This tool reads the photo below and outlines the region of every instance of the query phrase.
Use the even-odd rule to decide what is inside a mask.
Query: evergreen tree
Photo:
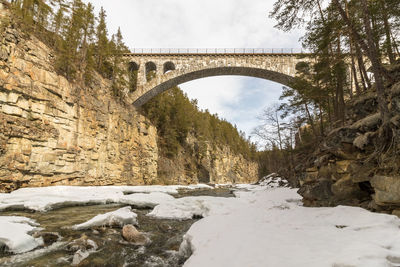
[[[96,41],[95,45],[96,49],[95,51],[96,57],[96,70],[102,75],[106,77],[110,77],[110,70],[109,66],[106,61],[109,54],[109,41],[107,35],[108,35],[106,23],[106,13],[102,6],[99,15],[100,16],[96,19],[98,20],[98,24],[96,28]]]
[[[110,43],[110,50],[113,56],[112,65],[112,87],[114,95],[116,96],[123,97],[124,91],[128,88],[129,84],[127,80],[128,76],[128,61],[123,58],[123,54],[129,51],[126,45],[124,44],[122,34],[119,27],[116,34],[112,36],[112,39]]]
[[[92,73],[95,67],[93,57],[94,55],[93,50],[93,46],[89,45],[94,41],[95,25],[95,21],[94,8],[92,4],[88,3],[82,11],[83,13],[82,30],[83,34],[81,47],[80,50],[80,67],[82,75],[81,79],[88,85],[92,79]]]

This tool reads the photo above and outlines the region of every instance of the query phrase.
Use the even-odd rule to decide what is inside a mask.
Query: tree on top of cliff
[[[109,40],[106,22],[106,14],[103,8],[100,11],[98,18],[95,17],[92,3],[85,4],[80,0],[18,0],[12,2],[14,21],[20,25],[20,28],[29,34],[33,33],[38,38],[54,49],[56,56],[55,67],[58,72],[69,80],[81,84],[91,84],[94,70],[106,78],[112,80],[113,93],[115,94],[115,88],[119,88],[120,93],[122,87],[126,86],[126,81],[120,77],[125,70],[120,57],[118,62],[111,58],[110,54],[118,52],[126,52],[130,50],[123,44],[121,31],[116,34],[114,40]]]
[[[122,57],[122,54],[130,51],[124,43],[122,35],[120,28],[118,28],[117,34],[113,35],[110,44],[110,51],[113,56],[111,61],[112,67],[111,73],[112,87],[113,94],[118,97],[123,97],[124,91],[129,85],[128,81],[126,77],[129,75],[128,68],[124,68],[120,66],[128,66],[128,61]]]
[[[106,76],[107,76],[109,70],[107,64],[105,64],[107,55],[109,54],[109,41],[107,36],[108,34],[106,23],[106,15],[105,11],[102,6],[98,17],[98,23],[96,29],[96,40],[95,44],[96,58],[96,69],[101,75]]]

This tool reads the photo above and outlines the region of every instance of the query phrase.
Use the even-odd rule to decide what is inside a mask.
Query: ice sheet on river
[[[37,223],[33,220],[25,217],[15,216],[0,216],[0,245],[6,246],[8,251],[15,253],[21,253],[29,251],[43,244],[43,238],[34,238],[29,234],[39,230]]]
[[[172,200],[161,203],[154,208],[153,211],[148,214],[148,216],[161,219],[173,219],[182,220],[191,219],[195,217],[206,217],[215,214],[228,214],[238,207],[238,205],[244,204],[234,198],[215,197],[207,196],[197,196],[195,197],[185,197]]]
[[[114,211],[103,214],[99,214],[88,221],[71,227],[72,229],[77,230],[90,229],[88,228],[99,226],[123,226],[127,224],[131,224],[136,225],[137,223],[137,214],[133,212],[130,206],[127,206]]]
[[[4,193],[0,194],[0,210],[11,209],[29,209],[39,211],[45,211],[66,206],[93,204],[118,203],[124,204],[137,205],[143,207],[153,207],[160,203],[174,198],[170,194],[177,194],[179,189],[211,188],[210,186],[199,184],[200,185],[180,186],[95,186],[91,187],[73,186],[59,186],[35,188],[24,188],[8,193]]]

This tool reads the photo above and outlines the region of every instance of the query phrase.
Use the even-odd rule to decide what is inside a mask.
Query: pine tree
[[[127,78],[128,74],[128,61],[123,58],[123,53],[129,51],[125,44],[124,45],[122,34],[119,27],[116,34],[112,36],[112,40],[110,43],[110,51],[112,51],[113,58],[112,63],[112,86],[114,95],[117,96],[122,97],[126,88],[127,90],[128,84]]]
[[[95,50],[96,58],[96,69],[101,75],[105,76],[109,76],[110,75],[106,75],[109,69],[107,66],[106,59],[109,53],[109,43],[107,35],[108,35],[106,23],[106,13],[102,6],[99,15],[98,20],[98,24],[96,28],[96,52]]]
[[[93,11],[94,9],[93,5],[89,2],[82,11],[83,12],[82,29],[83,34],[81,47],[80,50],[80,67],[82,75],[81,79],[88,85],[92,79],[92,73],[94,70],[93,49],[90,43],[92,43],[94,38],[95,28],[94,30],[95,24],[95,16]]]
[[[56,38],[59,37],[60,33],[61,30],[65,22],[65,14],[67,11],[67,6],[65,2],[65,0],[59,0],[57,1],[58,9],[54,16],[52,23],[52,29]]]

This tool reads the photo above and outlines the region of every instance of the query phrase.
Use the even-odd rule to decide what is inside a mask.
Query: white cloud
[[[131,48],[147,47],[162,48],[206,48],[229,48],[236,47],[259,48],[300,48],[298,41],[301,32],[285,33],[273,28],[274,21],[267,17],[273,6],[274,0],[201,0],[97,0],[92,2],[98,11],[102,5],[107,12],[109,29],[112,34],[120,26],[127,45]],[[202,109],[208,108],[211,113],[217,113],[222,117],[227,119],[249,134],[252,128],[257,125],[256,117],[269,103],[278,101],[280,86],[274,83],[253,78],[227,77],[213,77],[190,82],[180,86],[192,98],[197,98]]]

